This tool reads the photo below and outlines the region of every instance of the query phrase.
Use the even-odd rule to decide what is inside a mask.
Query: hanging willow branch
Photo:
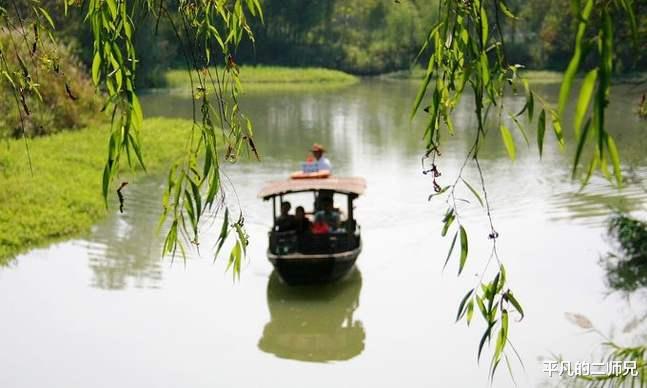
[[[114,182],[124,165],[146,169],[140,136],[144,117],[136,89],[135,77],[138,61],[135,45],[137,23],[133,22],[148,17],[155,18],[157,26],[166,22],[173,30],[186,59],[187,69],[191,76],[193,99],[193,124],[184,155],[170,170],[167,190],[163,200],[162,224],[168,221],[169,226],[163,249],[163,253],[185,252],[186,243],[198,245],[201,220],[206,212],[216,213],[224,209],[225,216],[217,244],[218,253],[231,231],[236,238],[229,260],[235,277],[239,274],[241,260],[245,254],[247,240],[242,213],[232,221],[224,193],[220,172],[221,161],[235,163],[243,150],[259,158],[253,139],[252,123],[240,111],[238,99],[241,87],[238,68],[234,58],[235,49],[244,37],[254,40],[247,18],[263,18],[259,0],[89,0],[82,2],[75,0],[59,0],[67,15],[70,7],[77,7],[83,10],[86,22],[91,26],[93,45],[91,72],[93,83],[106,95],[103,110],[111,117],[111,127],[102,179],[102,193],[107,207],[110,195],[120,195]],[[10,85],[24,130],[24,118],[31,114],[30,97],[40,97],[37,70],[44,59],[37,50],[41,36],[53,37],[54,21],[38,0],[27,0],[17,6],[17,0],[9,0],[9,4],[0,6],[0,27],[9,33],[11,48],[0,44],[0,74]],[[33,48],[30,59],[21,57],[16,39]],[[65,84],[69,99],[76,100],[74,92]],[[60,71],[56,63],[48,58],[52,71]],[[8,59],[15,56],[19,66],[12,67]]]
[[[243,148],[251,149],[256,156],[251,123],[240,111],[238,101],[240,90],[239,71],[233,56],[234,51],[245,35],[253,41],[253,35],[247,21],[247,16],[263,18],[259,0],[136,0],[129,2],[122,0],[89,0],[86,18],[92,27],[94,42],[94,56],[92,64],[92,76],[96,85],[105,88],[108,94],[106,109],[112,113],[112,128],[102,185],[104,198],[107,202],[112,183],[119,170],[124,152],[130,166],[134,155],[138,164],[145,168],[139,137],[143,116],[135,88],[135,72],[138,61],[134,47],[135,25],[133,21],[136,11],[156,18],[157,28],[162,23],[169,24],[182,48],[191,80],[193,99],[193,124],[184,155],[169,171],[167,189],[163,199],[164,210],[161,222],[168,220],[169,226],[162,252],[175,254],[179,248],[184,256],[186,243],[199,244],[200,223],[205,212],[226,210],[217,244],[217,253],[232,230],[236,239],[230,255],[229,266],[233,267],[234,276],[238,275],[247,244],[247,236],[243,228],[244,220],[242,213],[231,225],[220,173],[221,161],[236,162]]]
[[[591,159],[582,180],[585,185],[597,167],[607,179],[615,178],[616,185],[621,187],[622,177],[619,155],[614,141],[605,125],[604,114],[608,101],[613,63],[613,32],[612,17],[621,15],[629,18],[635,37],[636,24],[632,0],[592,0],[576,1],[578,26],[572,59],[564,75],[557,109],[550,106],[518,72],[523,66],[509,64],[506,58],[501,19],[517,19],[503,0],[476,0],[462,1],[440,0],[439,5],[439,20],[431,28],[421,52],[430,51],[426,74],[414,102],[412,118],[423,109],[428,120],[423,133],[427,150],[423,159],[423,173],[432,173],[434,193],[430,196],[447,195],[447,210],[443,218],[442,237],[455,228],[444,266],[450,261],[455,247],[460,244],[458,275],[462,273],[469,257],[469,236],[457,202],[456,189],[460,186],[467,188],[485,209],[490,228],[487,238],[492,241],[492,249],[475,287],[469,289],[460,302],[456,319],[471,323],[475,304],[484,319],[486,327],[478,347],[478,359],[486,343],[495,342],[490,364],[490,379],[503,359],[511,372],[507,351],[510,347],[516,353],[509,340],[509,314],[514,311],[521,320],[524,316],[522,305],[506,285],[506,272],[495,245],[500,234],[495,230],[479,157],[480,148],[493,126],[498,127],[504,147],[512,160],[516,159],[516,145],[510,127],[516,128],[526,143],[530,141],[526,129],[519,119],[523,116],[532,123],[537,109],[537,145],[541,157],[547,126],[551,126],[560,147],[564,147],[563,119],[574,80],[585,58],[593,59],[594,66],[585,76],[578,97],[573,126],[578,143],[572,170],[575,179],[587,143],[591,146]],[[452,135],[455,131],[451,116],[467,88],[472,90],[474,100],[476,125],[472,131],[474,141],[453,183],[443,188],[438,182],[438,164],[444,134]],[[509,112],[503,101],[507,93],[515,94],[519,85],[523,86],[526,101],[520,112]],[[480,187],[474,188],[462,174],[470,166],[476,169],[480,178]],[[483,280],[493,261],[498,264],[492,281]],[[432,168],[425,168],[425,160],[430,160]],[[421,110],[424,101],[431,102]]]

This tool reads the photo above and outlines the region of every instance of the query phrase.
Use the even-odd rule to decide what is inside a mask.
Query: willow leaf
[[[443,271],[447,265],[453,251],[455,244],[457,240],[458,234],[459,232],[457,231],[454,236],[452,240],[452,242],[448,251],[448,253],[445,261],[443,267]]]
[[[607,141],[606,139],[607,146],[612,163],[617,185],[618,187],[622,187],[622,176],[620,159],[619,155],[614,139],[609,135],[607,135]]]
[[[464,183],[473,194],[479,202],[482,207],[484,206],[483,200],[482,200],[480,195],[478,193],[466,180],[461,177],[460,177],[462,182]]]
[[[449,228],[455,219],[456,217],[454,211],[454,209],[450,209],[447,213],[443,220],[444,224],[444,225],[441,232],[441,237],[445,237]]]
[[[531,92],[530,91],[527,99],[528,109],[527,108],[528,116],[528,120],[531,121],[533,120],[534,108],[534,94]]]
[[[481,31],[481,43],[484,50],[487,45],[488,38],[489,32],[489,24],[487,14],[486,5],[482,3],[480,5]]]
[[[447,186],[446,186],[439,191],[434,193],[430,195],[429,194],[428,200],[431,200],[433,197],[441,195],[445,193],[451,186],[449,185]]]
[[[39,7],[37,8],[41,11],[40,12],[45,18],[50,26],[54,31],[55,28],[55,24],[52,18],[48,12],[48,11],[41,7]]]
[[[523,138],[527,146],[528,144],[529,146],[529,139],[526,132],[524,128],[518,120],[514,116],[510,115],[509,117],[512,119],[515,125],[522,135]]]
[[[594,69],[587,73],[582,84],[576,108],[574,119],[574,128],[576,135],[578,135],[585,116],[590,102],[597,77],[598,69]]]
[[[467,234],[465,229],[461,224],[460,229],[460,233],[461,253],[459,265],[459,269],[458,274],[460,275],[465,265],[468,254],[468,239]]]
[[[501,314],[501,325],[498,336],[493,359],[494,361],[494,366],[499,361],[504,350],[505,346],[507,342],[508,324],[508,315],[507,311],[503,310]]]
[[[434,64],[433,58],[430,57],[425,77],[418,91],[410,117],[412,119],[416,114],[425,95],[430,81],[432,77],[433,72]]]
[[[537,141],[540,157],[541,159],[543,152],[543,145],[545,133],[546,121],[546,117],[545,110],[542,110],[540,114],[538,119],[537,130]]]
[[[507,6],[503,0],[501,0],[497,2],[500,8],[504,15],[512,19],[518,20],[519,18],[512,13]]]
[[[474,300],[470,300],[466,308],[466,321],[468,326],[469,326],[473,316],[474,308]]]
[[[564,148],[564,141],[563,132],[560,120],[558,116],[553,113],[552,114],[552,124],[553,130],[560,146],[560,147]]]
[[[574,179],[576,175],[578,165],[580,160],[584,145],[587,141],[589,130],[591,126],[591,121],[589,118],[585,124],[582,132],[578,134],[578,143],[575,155],[575,157],[572,169],[572,179]]]
[[[514,141],[509,129],[504,125],[502,124],[500,127],[502,138],[503,141],[506,149],[511,160],[515,160],[516,156],[516,149]]]
[[[558,108],[559,116],[562,117],[568,100],[574,79],[580,64],[583,52],[583,42],[589,17],[593,7],[593,0],[587,0],[582,10],[579,20],[578,28],[575,41],[574,54],[565,72],[560,89]]]
[[[459,306],[456,318],[456,322],[457,322],[461,319],[465,312],[465,305],[470,297],[474,291],[474,289],[470,289],[466,295],[464,297],[459,305]]]
[[[520,314],[521,316],[520,320],[522,320],[523,319],[525,315],[522,307],[511,291],[508,291],[506,295],[507,298],[512,304],[515,308]]]
[[[492,327],[496,324],[497,320],[491,321],[484,333],[480,341],[477,356],[477,363],[480,359],[480,356],[486,340],[490,338]]]
[[[220,234],[217,240],[217,246],[216,251],[214,257],[214,262],[217,257],[224,243],[227,238],[229,229],[229,213],[228,208],[225,208],[225,212],[224,217],[221,228]]]

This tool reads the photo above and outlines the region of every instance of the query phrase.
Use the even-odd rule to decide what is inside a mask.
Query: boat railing
[[[277,255],[285,255],[294,253],[309,254],[330,254],[343,252],[353,250],[359,246],[359,235],[351,234],[345,231],[334,232],[322,234],[313,234],[308,232],[299,234],[295,231],[272,231],[270,234],[270,252]]]

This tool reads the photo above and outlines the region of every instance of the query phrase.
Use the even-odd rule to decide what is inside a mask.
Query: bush
[[[66,129],[75,129],[85,127],[99,116],[101,101],[83,65],[67,46],[56,44],[41,38],[38,45],[32,46],[33,38],[24,39],[19,32],[0,32],[0,53],[5,62],[0,65],[0,70],[6,70],[12,81],[6,77],[0,77],[0,98],[3,102],[0,106],[0,138],[18,137],[24,134],[31,137],[54,133]],[[22,87],[28,114],[22,104],[17,101],[12,82],[17,88]]]

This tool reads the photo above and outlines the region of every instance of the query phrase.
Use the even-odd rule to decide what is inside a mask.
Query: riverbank
[[[359,78],[341,71],[321,68],[297,68],[266,66],[241,66],[240,71],[240,78],[244,92],[253,92],[271,90],[304,90],[335,87],[351,85],[359,82]],[[187,71],[183,69],[175,69],[165,72],[164,79],[166,88],[177,89],[188,89],[190,85],[190,79]]]
[[[528,70],[526,71],[521,71],[520,75],[532,83],[559,83],[562,79],[563,73],[561,72],[546,70]],[[385,74],[378,77],[389,79],[400,80],[422,81],[426,74],[426,69],[419,66],[412,67],[414,68]]]
[[[104,125],[77,131],[67,131],[54,135],[30,140],[29,145],[34,175],[30,171],[29,162],[23,140],[9,140],[1,144],[0,161],[0,214],[0,264],[6,264],[13,256],[28,249],[85,232],[109,211],[114,211],[114,206],[106,211],[101,192],[101,174],[107,153],[109,126]],[[146,120],[142,132],[142,139],[144,158],[149,172],[161,171],[181,154],[192,123],[188,120],[155,118]],[[127,180],[137,176],[141,171],[126,169],[120,179]]]

